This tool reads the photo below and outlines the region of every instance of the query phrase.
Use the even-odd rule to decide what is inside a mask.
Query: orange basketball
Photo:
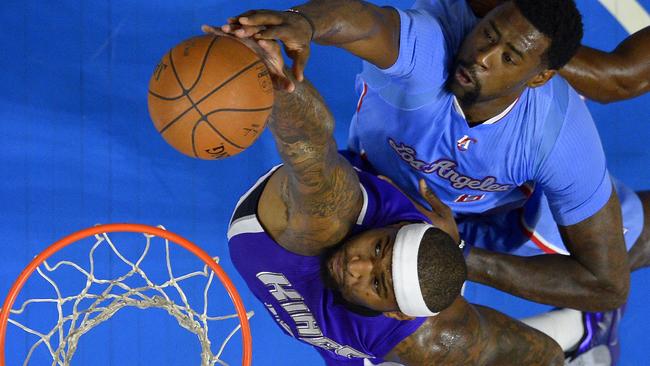
[[[203,35],[185,40],[168,52],[156,67],[149,83],[148,104],[149,112],[156,128],[166,141],[176,149],[189,156],[204,159],[219,159],[237,154],[252,144],[262,132],[273,105],[273,88],[268,70],[258,56],[244,44],[233,38],[211,35]]]

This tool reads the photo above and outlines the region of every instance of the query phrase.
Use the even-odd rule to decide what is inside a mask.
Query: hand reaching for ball
[[[278,40],[282,42],[287,55],[293,62],[291,69],[296,80],[302,82],[304,78],[304,71],[310,55],[310,47],[316,31],[314,23],[304,14],[292,9],[287,11],[261,10],[250,10],[227,20],[228,24],[222,25],[221,30],[240,38],[252,37],[259,40]]]
[[[218,36],[234,38],[241,42],[251,49],[260,57],[267,67],[270,73],[275,89],[283,91],[291,92],[296,88],[292,77],[286,72],[285,67],[284,60],[282,55],[281,48],[276,41],[268,40],[256,40],[252,38],[243,38],[235,37],[224,32],[220,29],[207,25],[202,25],[202,31],[209,34],[213,34]]]

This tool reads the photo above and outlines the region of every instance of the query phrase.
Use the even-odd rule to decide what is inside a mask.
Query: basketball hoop
[[[138,224],[106,224],[85,229],[72,234],[54,243],[31,261],[12,286],[0,312],[0,365],[6,366],[5,352],[7,325],[11,323],[39,338],[28,353],[23,365],[27,365],[35,348],[42,345],[48,348],[54,365],[68,365],[74,354],[78,340],[83,334],[111,317],[120,309],[126,307],[151,308],[163,308],[178,321],[179,325],[198,336],[201,346],[201,366],[211,366],[217,364],[228,365],[220,359],[226,344],[241,327],[242,337],[242,366],[250,366],[252,361],[252,341],[248,319],[253,313],[247,313],[235,286],[217,262],[198,246],[178,235],[161,228]],[[59,312],[57,325],[45,334],[36,331],[17,321],[10,319],[10,315],[19,315],[30,305],[36,303],[55,303]],[[153,283],[139,266],[149,252],[152,237],[164,238],[168,280],[161,284]],[[130,268],[127,273],[109,280],[95,278],[94,253],[101,243],[108,245],[114,254]],[[47,262],[48,258],[71,244],[93,236],[98,240],[89,251],[90,271],[71,261],[60,261],[51,267]],[[236,314],[218,317],[207,316],[207,294],[215,274],[224,286],[236,310]],[[79,294],[63,297],[57,285],[45,272],[53,272],[63,266],[71,267],[86,277],[86,284]],[[197,257],[205,264],[202,270],[178,276],[172,274],[169,250],[169,241],[179,245]],[[35,271],[55,289],[57,296],[53,298],[27,300],[17,309],[13,309],[14,303],[25,284]],[[131,261],[121,255],[107,233],[142,233],[146,239],[145,248],[136,261]],[[237,317],[240,324],[226,337],[216,355],[211,349],[207,321],[215,321]],[[204,307],[202,312],[193,311],[180,285],[189,278],[207,278],[204,290]],[[147,284],[137,287],[132,287],[124,284],[127,278],[138,276]],[[106,284],[108,289],[99,294],[91,294],[90,287],[94,284]],[[174,289],[180,296],[182,304],[178,304],[166,293],[166,289]],[[74,303],[72,314],[61,314],[62,303]],[[59,337],[59,345],[51,345],[50,339],[55,332]],[[92,304],[87,309],[78,309],[82,300]],[[65,323],[70,328],[63,332]],[[114,288],[121,292],[115,294]]]

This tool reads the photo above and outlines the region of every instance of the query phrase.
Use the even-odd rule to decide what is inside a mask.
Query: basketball
[[[168,52],[156,67],[149,82],[148,107],[150,116],[157,130],[169,144],[182,153],[199,159],[219,159],[235,155],[250,146],[262,133],[273,105],[273,86],[268,70],[259,57],[250,49],[238,40],[226,36],[204,35],[183,41]]]

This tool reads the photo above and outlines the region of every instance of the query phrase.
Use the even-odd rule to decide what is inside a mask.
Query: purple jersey
[[[321,257],[299,255],[288,251],[275,242],[264,230],[257,218],[257,204],[266,183],[276,167],[261,178],[239,201],[232,218],[228,232],[230,255],[233,263],[253,294],[263,303],[270,314],[285,333],[316,348],[328,365],[364,365],[363,359],[368,359],[375,363],[381,362],[383,357],[400,342],[415,331],[426,319],[421,317],[411,321],[400,321],[383,316],[364,316],[348,310],[342,303],[336,292],[324,287],[321,277]],[[427,220],[406,197],[389,184],[365,172],[358,172],[363,198],[363,206],[353,232],[357,232],[402,221],[422,222]]]

